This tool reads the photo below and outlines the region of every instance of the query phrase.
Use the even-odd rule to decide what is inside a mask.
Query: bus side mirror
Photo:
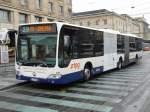
[[[66,35],[64,37],[64,49],[67,50],[69,49],[71,43],[70,36]]]

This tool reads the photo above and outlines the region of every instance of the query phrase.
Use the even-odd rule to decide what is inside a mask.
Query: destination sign
[[[45,32],[50,33],[56,33],[56,24],[37,24],[35,25],[28,25],[20,26],[19,30],[21,34],[22,33],[35,33],[40,32],[41,33]]]

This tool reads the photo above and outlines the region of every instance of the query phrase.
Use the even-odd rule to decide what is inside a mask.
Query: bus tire
[[[91,75],[91,69],[89,67],[85,67],[83,73],[83,81],[88,81],[90,79]]]
[[[123,68],[123,64],[122,60],[119,60],[117,67],[118,69],[122,69]]]

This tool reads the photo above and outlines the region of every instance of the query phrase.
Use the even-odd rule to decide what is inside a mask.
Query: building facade
[[[149,25],[144,18],[135,18],[134,20],[138,23],[140,27],[139,36],[144,37],[144,39],[147,39],[145,40],[149,39],[150,41],[150,31],[148,27],[149,27]]]
[[[150,27],[147,34],[147,35],[145,39],[145,40],[149,40],[149,44],[150,42]]]
[[[72,0],[0,0],[0,29],[3,28],[13,29],[17,29],[19,23],[20,24],[24,23],[39,22],[56,21],[64,21],[66,22],[71,20],[72,10]]]
[[[86,26],[95,28],[108,29],[112,29],[118,31],[122,33],[129,33],[137,35],[141,37],[147,38],[146,37],[146,30],[148,29],[148,25],[144,20],[131,18],[131,17],[125,14],[120,15],[114,12],[109,11],[105,9],[100,10],[90,11],[86,12],[74,13],[72,17],[72,23],[75,24],[83,26]]]

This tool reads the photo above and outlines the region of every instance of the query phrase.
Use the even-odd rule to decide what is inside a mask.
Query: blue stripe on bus
[[[96,75],[103,72],[104,68],[103,66],[99,66],[101,67],[96,67],[92,69],[92,74],[95,75]]]
[[[16,75],[16,79],[21,80],[32,81],[32,78],[36,79],[38,83],[39,82],[43,83],[58,84],[66,84],[79,80],[83,79],[82,71],[77,71],[79,72],[69,73],[71,74],[62,75],[62,77],[58,79],[47,79],[49,78],[45,79],[32,77],[20,75]],[[92,74],[95,75],[99,73],[103,72],[103,66],[99,66],[101,67],[97,67],[92,69]]]

